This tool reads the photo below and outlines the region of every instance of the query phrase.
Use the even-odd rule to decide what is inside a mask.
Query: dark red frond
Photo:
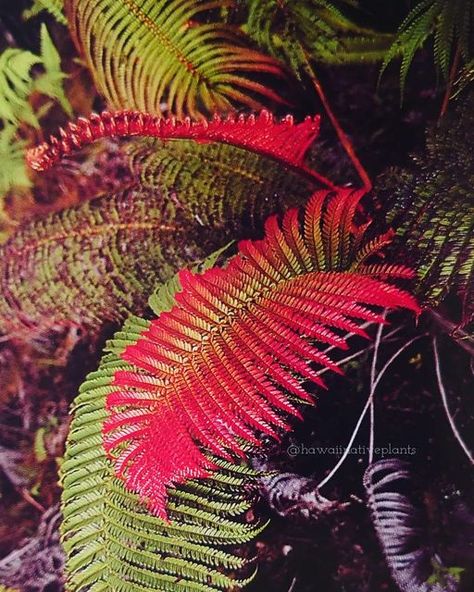
[[[381,309],[403,307],[418,313],[418,306],[411,295],[380,278],[408,277],[407,270],[398,266],[375,265],[351,269],[357,258],[352,246],[361,238],[353,220],[361,191],[343,190],[337,194],[317,192],[308,204],[302,230],[296,209],[287,212],[280,226],[274,216],[267,221],[265,238],[260,241],[242,241],[238,253],[224,269],[211,269],[200,275],[185,271],[180,273],[181,292],[177,294],[173,308],[153,321],[127,345],[117,344],[117,353],[134,369],[115,373],[114,392],[107,397],[109,416],[104,425],[105,446],[114,461],[117,473],[133,491],[138,492],[156,514],[166,517],[166,489],[187,479],[206,476],[212,468],[203,452],[207,451],[224,458],[245,454],[243,445],[258,446],[264,434],[278,439],[282,432],[289,429],[288,416],[300,416],[294,401],[314,402],[302,384],[307,380],[324,388],[318,369],[341,371],[319,344],[347,347],[346,334],[351,333],[367,336],[360,326],[363,321],[383,322]]]

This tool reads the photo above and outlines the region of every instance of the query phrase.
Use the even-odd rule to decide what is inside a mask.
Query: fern
[[[330,64],[356,63],[382,60],[392,40],[392,35],[379,33],[374,30],[360,26],[352,19],[348,17],[346,9],[355,5],[351,0],[337,2],[325,0],[248,0],[248,17],[245,30],[258,44],[275,56],[289,64],[295,73],[299,74],[302,68],[307,62],[308,57],[318,61]]]
[[[454,50],[458,49],[467,63],[472,57],[472,41],[471,37],[474,23],[474,5],[472,0],[423,0],[417,4],[413,8],[400,26],[395,40],[385,57],[382,68],[382,72],[393,59],[401,54],[401,66],[400,77],[402,96],[404,91],[407,74],[416,52],[424,45],[428,38],[433,36],[435,64],[443,76],[447,78]]]
[[[474,94],[470,93],[458,106],[440,127],[431,131],[428,137],[426,154],[416,157],[414,166],[410,170],[389,172],[379,181],[376,191],[382,202],[388,205],[388,222],[396,228],[397,238],[394,244],[395,252],[406,261],[408,257],[418,276],[417,291],[426,304],[434,307],[440,303],[450,291],[458,293],[462,298],[464,305],[464,324],[470,321],[474,311],[472,290],[474,273],[474,204],[472,187],[473,183],[472,173],[474,162],[471,146],[471,132],[473,121]]]
[[[0,55],[0,87],[1,91],[0,102],[0,117],[5,121],[11,124],[17,125],[21,120],[34,127],[39,127],[38,121],[34,114],[33,109],[29,103],[28,99],[33,89],[33,81],[30,72],[33,66],[41,63],[41,58],[31,52],[18,49],[7,48]]]
[[[24,125],[39,129],[39,118],[47,113],[50,106],[47,104],[36,110],[32,106],[30,99],[36,92],[59,102],[65,112],[71,115],[71,107],[64,93],[62,84],[65,76],[61,70],[59,55],[49,35],[46,26],[42,25],[40,34],[41,50],[39,56],[27,50],[8,48],[0,54],[0,119],[2,126],[0,133],[0,152],[3,164],[0,174],[0,195],[4,195],[13,187],[29,188],[30,184],[24,161],[24,150],[27,142],[21,137],[20,126]],[[36,68],[42,68],[44,73],[34,74]]]
[[[15,125],[23,122],[35,128],[39,128],[39,121],[29,101],[30,96],[36,91],[58,101],[67,113],[71,115],[71,108],[64,94],[62,83],[65,76],[60,68],[60,60],[59,55],[49,35],[46,26],[42,24],[41,31],[41,54],[37,55],[25,50],[7,48],[0,56],[0,86],[1,90],[0,103],[0,118],[9,123]],[[32,67],[41,65],[45,72],[36,77],[32,75]]]
[[[106,321],[122,321],[129,312],[139,313],[143,310],[148,295],[158,282],[169,279],[179,267],[208,254],[231,239],[249,236],[259,230],[264,219],[271,213],[282,209],[283,204],[302,205],[320,185],[313,173],[302,165],[304,152],[318,131],[318,122],[311,120],[294,126],[289,121],[278,123],[262,118],[250,121],[211,123],[194,127],[163,121],[154,131],[166,137],[192,137],[195,130],[199,140],[207,137],[215,142],[202,144],[184,140],[164,143],[156,140],[135,140],[130,147],[132,165],[137,171],[137,185],[113,196],[104,197],[26,225],[12,236],[8,243],[0,247],[0,282],[4,296],[0,303],[0,332],[28,336],[61,323],[76,323],[96,330]],[[73,146],[78,131],[69,137],[65,131],[51,146],[52,154],[44,147],[39,151],[41,159],[34,162],[51,164],[51,154],[58,156],[58,150]],[[91,126],[97,132],[111,129],[105,118],[96,118],[84,125],[84,137],[92,138]],[[129,119],[128,124],[138,131],[137,121]],[[224,140],[247,148],[222,144]]]
[[[64,15],[63,8],[64,3],[63,0],[33,0],[33,4],[30,8],[26,9],[23,13],[23,18],[26,19],[34,18],[43,11],[46,11],[52,15],[60,24],[67,25],[67,21]]]
[[[388,566],[400,592],[457,592],[459,585],[458,578],[451,576],[449,570],[444,567],[427,542],[420,511],[404,491],[413,486],[408,464],[396,459],[384,459],[369,466],[364,476],[364,485],[366,490],[373,523]],[[437,572],[444,574],[440,581],[433,572],[433,567],[437,567]]]
[[[266,237],[262,242],[241,242],[240,252],[224,270],[212,269],[200,276],[184,270],[179,277],[182,289],[173,308],[152,322],[137,321],[116,337],[111,350],[131,367],[115,372],[112,382],[114,388],[106,400],[110,415],[104,425],[105,447],[114,460],[116,474],[124,480],[129,489],[138,493],[152,511],[163,518],[167,516],[167,487],[204,476],[214,467],[198,446],[203,446],[217,456],[230,460],[234,454],[246,455],[239,439],[258,447],[261,433],[276,437],[280,430],[290,429],[285,415],[300,415],[286,393],[290,392],[294,401],[313,401],[299,382],[308,379],[323,387],[322,382],[308,361],[336,370],[335,363],[303,337],[342,347],[347,345],[338,330],[364,334],[356,322],[361,319],[380,322],[382,318],[370,306],[403,307],[418,310],[415,302],[410,296],[378,278],[410,277],[406,268],[364,263],[387,240],[385,236],[359,249],[364,226],[351,235],[352,219],[362,192],[343,190],[334,197],[325,192],[317,192],[307,206],[303,233],[299,229],[297,211],[292,209],[285,216],[281,230],[274,216],[266,223]]]
[[[2,167],[0,177],[0,195],[3,196],[13,187],[20,188],[28,188],[31,184],[25,165],[24,153],[27,143],[24,141],[16,139],[16,128],[12,125],[6,125],[0,132],[0,159],[2,163]]]
[[[157,114],[165,110],[180,117],[186,114],[195,117],[219,111],[233,111],[238,104],[255,109],[262,107],[262,101],[279,100],[279,96],[267,86],[251,78],[253,72],[281,77],[282,67],[273,59],[244,46],[241,39],[232,28],[211,20],[212,10],[224,5],[226,1],[158,0],[152,3],[141,0],[66,0],[66,13],[77,46],[85,57],[100,91],[105,97],[109,106],[117,109],[132,108]]]
[[[112,355],[104,357],[99,369],[88,377],[75,401],[74,414],[62,470],[63,495],[62,508],[64,519],[62,527],[63,543],[67,555],[68,591],[137,592],[147,590],[210,592],[238,588],[248,582],[249,575],[244,575],[248,560],[229,551],[229,547],[248,542],[260,532],[261,526],[245,521],[245,515],[251,504],[253,471],[232,463],[216,460],[220,468],[213,477],[197,482],[190,481],[170,493],[168,522],[148,513],[137,497],[126,490],[121,480],[114,477],[111,463],[107,459],[101,443],[101,426],[106,417],[105,398],[114,388],[109,384],[115,372],[127,370],[130,366]],[[123,330],[127,332],[134,324],[133,320],[126,323]]]

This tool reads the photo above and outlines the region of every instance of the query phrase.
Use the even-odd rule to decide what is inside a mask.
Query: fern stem
[[[439,119],[443,118],[447,110],[448,104],[451,97],[451,93],[454,82],[459,65],[461,54],[461,49],[459,44],[458,44],[450,71],[446,89],[443,100],[439,116]]]
[[[357,421],[348,443],[346,446],[343,454],[339,460],[327,476],[319,482],[317,489],[318,491],[331,480],[345,461],[356,438],[360,429],[360,427],[369,409],[374,397],[376,389],[385,373],[395,360],[413,343],[427,334],[425,334],[414,337],[406,342],[393,354],[380,371],[375,379],[364,407]]]
[[[367,192],[371,190],[373,186],[368,174],[357,155],[350,139],[344,131],[331,107],[320,82],[311,66],[307,56],[305,53],[305,61],[306,71],[309,76],[327,115],[336,132],[338,138],[362,181],[363,185]]]
[[[378,328],[374,345],[374,350],[372,359],[370,381],[370,388],[372,392],[376,378],[376,371],[379,349],[384,326],[381,322],[378,327]],[[370,424],[369,447],[369,464],[373,463],[375,432],[375,414],[374,399],[372,395],[372,399],[370,403]],[[382,316],[385,321],[387,312],[385,308]]]
[[[436,373],[438,386],[442,401],[450,426],[455,437],[468,458],[471,464],[474,464],[474,458],[464,441],[455,423],[454,418],[451,413],[448,404],[447,395],[442,378],[441,371],[438,347],[437,342],[437,337],[432,338],[434,356]]]

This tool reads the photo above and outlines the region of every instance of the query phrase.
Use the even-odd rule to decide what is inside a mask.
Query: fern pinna
[[[178,122],[134,113],[121,113],[113,116],[104,114],[72,124],[56,138],[29,153],[30,162],[38,169],[49,166],[76,147],[105,135],[156,135],[157,139],[132,138],[128,147],[131,165],[137,174],[136,184],[116,194],[99,198],[23,226],[0,249],[0,280],[4,297],[0,301],[0,332],[22,336],[59,324],[74,322],[97,330],[106,321],[122,321],[130,311],[136,314],[143,311],[147,297],[157,282],[168,280],[181,266],[207,255],[232,239],[252,236],[259,230],[264,219],[273,212],[282,210],[283,204],[302,205],[321,184],[331,184],[304,165],[304,153],[319,131],[319,118],[309,118],[301,124],[295,124],[288,118],[278,123],[267,112],[255,117],[211,121],[207,123]]]
[[[388,278],[413,276],[405,267],[366,262],[389,238],[385,236],[361,247],[365,225],[354,229],[354,216],[362,191],[342,190],[335,195],[324,191],[314,194],[306,209],[304,227],[300,229],[297,209],[286,212],[281,228],[274,216],[266,222],[266,237],[261,241],[240,243],[239,254],[223,269],[212,269],[198,275],[185,270],[178,275],[182,288],[172,309],[152,321],[129,325],[127,331],[117,336],[111,350],[133,368],[116,371],[112,381],[115,390],[106,397],[110,415],[104,425],[105,448],[113,459],[117,475],[124,480],[129,489],[138,493],[153,513],[167,519],[167,488],[187,480],[206,477],[215,467],[203,450],[228,460],[245,454],[241,441],[258,447],[263,433],[277,438],[280,431],[289,429],[287,415],[300,416],[295,402],[313,400],[300,383],[305,379],[324,385],[312,364],[336,370],[337,366],[312,342],[328,343],[340,347],[347,347],[342,331],[364,334],[357,321],[381,322],[383,317],[371,307],[404,307],[418,311],[415,300],[405,292],[386,282]]]

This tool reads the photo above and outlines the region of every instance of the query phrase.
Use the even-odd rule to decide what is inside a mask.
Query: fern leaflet
[[[331,64],[355,63],[382,60],[393,37],[359,25],[345,13],[349,5],[353,9],[354,2],[347,0],[339,2],[324,0],[248,0],[248,16],[245,30],[257,43],[273,55],[289,64],[294,72],[299,75],[308,58]]]

